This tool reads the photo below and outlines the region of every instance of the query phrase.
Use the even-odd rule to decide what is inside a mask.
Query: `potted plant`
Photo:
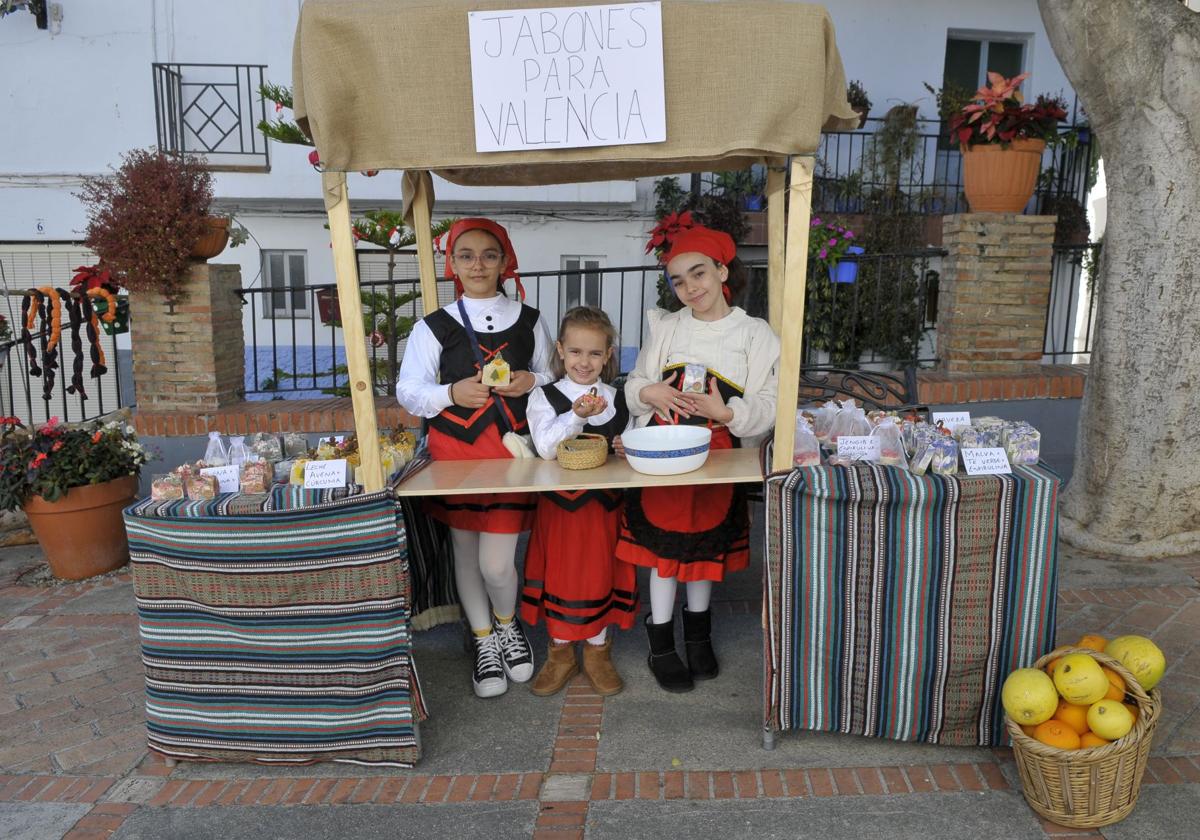
[[[811,220],[808,250],[809,260],[824,266],[824,271],[833,283],[854,283],[857,277],[858,269],[857,259],[845,260],[847,256],[856,257],[864,253],[865,249],[853,243],[857,235],[851,230],[832,221],[825,221],[820,218],[815,217]]]
[[[963,156],[964,191],[972,212],[1020,213],[1033,193],[1047,139],[1053,137],[1058,123],[1066,117],[1066,113],[1054,99],[1040,98],[1033,105],[1025,104],[1019,88],[1027,73],[1008,79],[996,72],[988,72],[989,83],[976,92],[973,100],[951,118],[949,128],[951,140],[959,145]]]
[[[849,82],[847,90],[847,100],[853,110],[859,114],[859,129],[864,127],[869,116],[872,103],[860,81],[853,80]]]
[[[37,429],[28,429],[15,417],[0,418],[0,510],[23,509],[56,577],[76,581],[118,568],[130,557],[121,510],[136,497],[140,467],[148,460],[146,451],[138,442],[132,426],[121,420],[63,424],[54,417]]]
[[[135,292],[151,291],[160,293],[171,304],[180,296],[180,285],[191,258],[206,259],[221,252],[228,239],[229,218],[209,215],[212,198],[212,177],[197,158],[141,149],[128,152],[114,175],[86,178],[78,197],[84,202],[88,216],[85,244],[94,252],[119,284]]]

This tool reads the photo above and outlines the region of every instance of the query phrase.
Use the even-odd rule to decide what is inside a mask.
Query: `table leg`
[[[762,741],[763,749],[769,751],[774,749],[776,745],[776,740],[775,731],[771,728],[769,724],[764,724],[762,731]]]

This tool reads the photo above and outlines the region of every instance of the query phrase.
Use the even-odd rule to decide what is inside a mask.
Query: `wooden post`
[[[432,204],[429,177],[428,173],[423,173],[416,180],[416,190],[411,204],[413,225],[416,239],[420,283],[422,295],[423,315],[427,316],[439,308],[436,283],[437,281],[431,230]]]
[[[374,383],[367,357],[360,290],[355,253],[345,172],[324,171],[322,175],[322,185],[332,244],[334,264],[350,388],[365,491],[374,492],[383,489],[384,479],[380,457],[374,397]]]
[[[786,159],[769,159],[767,163],[767,174],[766,191],[767,203],[768,289],[769,324],[778,335],[782,326],[785,244],[786,192]]]
[[[795,413],[797,409],[805,303],[808,244],[814,159],[810,157],[793,157],[791,163],[787,224],[786,263],[782,305],[781,354],[772,471],[790,470],[795,431]]]

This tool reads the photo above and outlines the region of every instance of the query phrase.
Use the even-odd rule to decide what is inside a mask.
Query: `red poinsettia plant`
[[[89,266],[79,266],[74,269],[75,273],[70,283],[72,290],[84,292],[95,289],[104,288],[113,293],[119,291],[119,283],[109,270],[100,264]]]
[[[975,93],[972,100],[950,119],[949,132],[951,139],[962,147],[971,147],[978,144],[1009,144],[1014,140],[1027,138],[1053,140],[1058,122],[1068,116],[1059,101],[1049,97],[1038,97],[1034,104],[1026,104],[1019,87],[1029,74],[1024,73],[1010,79],[998,73],[988,72],[988,82]]]
[[[672,241],[678,234],[695,226],[695,222],[691,211],[669,213],[653,228],[645,249],[645,253],[654,253],[661,260],[661,256],[669,251]]]

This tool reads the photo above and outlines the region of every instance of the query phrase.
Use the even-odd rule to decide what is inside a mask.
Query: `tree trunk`
[[[1097,314],[1091,365],[1082,407],[1073,478],[1064,494],[1061,521],[1063,538],[1081,548],[1133,558],[1200,552],[1200,471],[1195,460],[1200,437],[1200,198],[1200,16],[1175,0],[1039,0],[1039,7],[1055,53],[1078,94],[1102,148],[1108,192],[1108,219],[1096,285]]]

